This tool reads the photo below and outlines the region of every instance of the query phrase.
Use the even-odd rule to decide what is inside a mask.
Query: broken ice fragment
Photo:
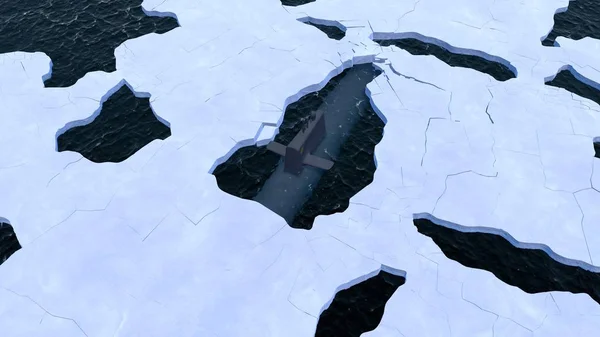
[[[469,68],[489,75],[500,81],[506,81],[516,77],[516,70],[502,63],[490,60],[480,56],[468,54],[466,50],[462,53],[456,53],[449,50],[450,46],[443,46],[432,43],[424,42],[416,38],[401,38],[399,39],[376,39],[373,41],[382,46],[389,46],[393,45],[397,47],[405,50],[411,54],[416,55],[430,55],[434,56],[445,63],[453,67]]]

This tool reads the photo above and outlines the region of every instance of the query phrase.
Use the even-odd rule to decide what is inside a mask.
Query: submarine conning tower
[[[326,136],[326,129],[324,115],[323,111],[319,110],[311,115],[307,124],[292,140],[287,146],[281,144],[273,141],[268,144],[267,149],[284,157],[284,172],[290,173],[298,176],[302,171],[304,165],[308,165],[322,169],[328,170],[333,166],[333,162],[329,160],[315,156],[311,154],[318,146]]]

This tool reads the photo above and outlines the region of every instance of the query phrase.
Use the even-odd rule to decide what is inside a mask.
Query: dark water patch
[[[560,36],[574,40],[579,40],[586,37],[600,39],[600,2],[596,0],[571,0],[566,11],[554,14],[554,26],[546,38],[542,41],[542,45],[547,46],[554,46],[556,37]]]
[[[546,85],[562,88],[574,94],[591,100],[600,105],[600,84],[597,84],[577,73],[571,66],[567,66],[558,72],[555,77],[550,80],[545,82]]]
[[[318,108],[324,112],[327,133],[325,138],[312,154],[335,161],[333,167],[326,171],[308,166],[297,176],[283,171],[283,162],[280,156],[267,150],[265,146],[250,146],[239,149],[226,161],[218,166],[213,171],[220,189],[232,195],[256,201],[283,217],[290,226],[295,228],[310,229],[316,216],[341,212],[348,208],[350,198],[372,182],[375,170],[374,153],[375,145],[382,139],[384,123],[373,109],[365,91],[366,85],[381,73],[372,64],[354,65],[332,79],[321,90],[306,95],[287,107],[279,131],[274,140],[286,146],[303,127]]]
[[[281,0],[282,5],[286,6],[290,6],[294,7],[304,5],[313,2],[317,1],[315,0]]]
[[[374,39],[373,41],[382,46],[389,46],[393,45],[406,51],[413,55],[432,55],[450,66],[455,67],[469,68],[489,75],[500,81],[506,81],[516,77],[516,69],[500,62],[490,60],[480,56],[467,54],[462,52],[458,53],[450,50],[457,49],[447,45],[424,42],[416,38],[401,38],[399,39]]]
[[[474,228],[466,227],[437,219],[427,214],[419,214],[413,221],[419,232],[431,238],[443,252],[445,256],[467,267],[489,271],[502,281],[510,285],[517,287],[529,294],[553,291],[561,291],[575,293],[585,293],[600,304],[600,268],[593,266],[581,261],[571,260],[560,256],[543,244],[529,244],[519,243],[507,233],[499,229],[479,227]]]
[[[347,139],[343,145],[332,169],[325,173],[314,190],[312,196],[304,204],[302,208],[295,216],[292,227],[297,228],[310,229],[317,215],[328,215],[344,211],[348,208],[350,198],[372,182],[376,166],[374,159],[375,146],[381,141],[385,124],[369,104],[354,127],[355,131],[349,134]]]
[[[345,31],[341,29],[338,27],[331,25],[327,25],[314,23],[310,21],[304,21],[305,24],[315,27],[324,33],[330,38],[332,39],[339,40],[343,39],[345,36]]]
[[[600,137],[595,137],[593,141],[593,145],[595,153],[595,156],[593,157],[600,159]]]
[[[405,283],[405,277],[397,275],[381,270],[377,275],[370,278],[347,289],[338,292],[330,305],[320,316],[316,330],[315,337],[360,337],[363,333],[374,330],[380,323],[384,313],[386,303],[397,289]]]
[[[101,0],[23,0],[21,1],[3,1],[0,5],[0,35],[3,39],[0,43],[0,54],[17,51],[30,52],[43,52],[49,56],[52,61],[51,78],[45,78],[45,87],[64,87],[71,86],[88,72],[97,71],[111,72],[116,70],[116,63],[114,55],[114,49],[127,40],[153,33],[165,33],[179,26],[177,18],[165,16],[147,16],[141,6],[142,0],[105,1]]]
[[[108,93],[100,107],[94,115],[86,120],[71,123],[73,127],[66,125],[66,131],[57,137],[57,148],[59,152],[66,151],[77,152],[89,160],[96,163],[111,162],[115,163],[124,161],[147,144],[156,139],[164,140],[172,134],[167,122],[158,118],[150,106],[149,97],[138,97],[126,83],[119,86],[114,93]]]
[[[17,251],[22,248],[18,240],[13,228],[7,220],[0,218],[0,265],[3,263],[12,255]]]

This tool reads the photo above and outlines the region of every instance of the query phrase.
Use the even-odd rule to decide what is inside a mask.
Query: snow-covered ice
[[[542,47],[541,42],[551,29],[554,12],[568,6],[568,1],[420,0],[319,0],[299,7],[282,7],[278,0],[228,1],[149,0],[142,4],[147,11],[175,14],[182,26],[164,34],[152,34],[127,41],[116,49],[117,72],[92,72],[68,88],[43,88],[43,80],[49,72],[50,59],[41,53],[0,54],[0,216],[10,221],[23,247],[0,266],[0,326],[5,337],[135,336],[312,337],[320,314],[338,291],[386,268],[406,274],[406,281],[389,300],[380,327],[363,336],[448,337],[593,336],[600,328],[600,306],[585,294],[557,293],[528,294],[502,282],[486,271],[470,269],[446,258],[430,239],[418,233],[412,223],[413,213],[424,213],[465,226],[485,226],[501,229],[521,243],[545,244],[561,257],[600,265],[600,159],[594,159],[593,138],[600,135],[600,107],[595,103],[543,83],[568,66],[587,82],[600,88],[600,42],[590,38],[574,41],[558,37],[559,48]],[[376,147],[377,170],[373,182],[352,199],[345,213],[318,217],[311,231],[296,230],[258,203],[233,197],[220,190],[210,172],[239,147],[271,140],[287,106],[353,64],[375,61],[384,73],[367,86],[374,107],[386,123],[384,138]],[[148,93],[154,112],[171,125],[171,137],[153,141],[122,163],[92,163],[75,152],[56,152],[56,135],[65,125],[91,117],[107,94],[125,80],[138,93]],[[444,42],[462,52],[493,56],[517,69],[517,78],[502,82],[470,69],[453,68],[431,56],[415,56],[394,47],[380,47],[369,38],[396,38],[417,35]],[[339,42],[296,19],[308,18],[320,23],[337,21],[347,32]]]

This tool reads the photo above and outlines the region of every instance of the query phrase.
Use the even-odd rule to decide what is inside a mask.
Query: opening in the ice
[[[315,1],[317,0],[281,0],[282,5],[294,7],[304,5]]]
[[[382,138],[384,123],[374,110],[366,93],[366,85],[381,73],[371,63],[351,67],[329,81],[323,89],[306,95],[286,108],[284,118],[278,134],[269,146],[249,146],[238,149],[229,159],[216,167],[213,173],[221,190],[238,197],[257,201],[285,219],[290,226],[296,228],[311,229],[316,216],[342,212],[348,207],[350,198],[372,182],[375,169],[374,148]],[[315,148],[312,153],[302,152],[302,143]],[[307,133],[302,131],[308,125],[317,126]],[[289,172],[297,170],[296,174]]]
[[[600,159],[600,137],[595,137],[593,140],[593,146],[595,154],[594,157]]]
[[[528,293],[536,293],[554,291],[562,291],[574,293],[585,293],[600,304],[600,268],[596,267],[584,262],[565,258],[553,252],[548,246],[541,244],[520,243],[507,233],[499,229],[480,227],[473,228],[463,226],[438,219],[428,214],[420,214],[415,216],[414,223],[420,233],[431,238],[447,257],[467,267],[489,271],[502,281],[510,285],[515,286]]]
[[[359,337],[364,333],[374,330],[379,324],[383,316],[386,304],[391,297],[398,288],[405,283],[405,277],[400,275],[381,270],[378,274],[337,293],[328,308],[322,312],[318,322],[315,337]]]
[[[569,2],[567,10],[559,10],[554,16],[554,24],[551,31],[542,41],[542,45],[547,46],[554,46],[556,37],[560,36],[575,40],[579,40],[586,37],[590,37],[596,39],[600,39],[600,3],[596,0],[577,0]]]
[[[570,66],[565,66],[552,78],[544,83],[548,85],[564,89],[574,94],[591,100],[600,105],[600,84],[597,84],[579,74]]]
[[[30,52],[43,52],[49,56],[52,61],[51,77],[44,77],[46,87],[64,87],[71,86],[88,72],[97,71],[111,72],[116,70],[114,49],[127,40],[153,33],[165,33],[179,26],[177,19],[170,13],[145,12],[141,6],[142,0],[105,1],[99,0],[71,1],[31,1],[25,0],[4,3],[0,12],[0,35],[2,39],[0,46],[0,54],[17,51]]]
[[[13,228],[8,220],[0,217],[0,265],[6,261],[9,257],[22,248],[18,240]]]
[[[324,33],[330,38],[332,39],[339,40],[343,39],[345,36],[345,31],[338,27],[337,26],[321,24],[315,23],[309,20],[305,20],[307,21],[301,21],[308,25],[315,27]]]
[[[470,54],[466,51],[459,53],[451,52],[448,47],[432,43],[424,42],[414,37],[407,38],[387,39],[374,39],[375,42],[382,46],[389,46],[393,45],[406,51],[414,55],[430,55],[434,56],[445,63],[453,67],[469,68],[489,75],[500,81],[506,81],[516,77],[516,70],[500,62],[489,60],[481,56]]]
[[[156,139],[164,140],[171,135],[169,123],[163,120],[155,114],[150,105],[148,94],[136,94],[124,80],[104,97],[99,109],[88,119],[70,123],[57,133],[57,148],[58,152],[67,151],[77,152],[89,160],[96,163],[111,162],[115,163],[124,161],[147,144]]]

